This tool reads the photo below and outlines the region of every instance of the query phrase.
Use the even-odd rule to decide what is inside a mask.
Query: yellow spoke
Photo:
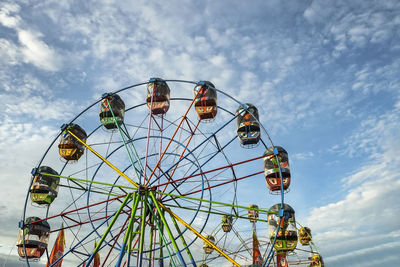
[[[186,227],[197,236],[205,242],[212,247],[217,251],[224,257],[233,264],[240,267],[240,265],[231,258],[213,243],[203,236],[187,223],[180,218],[180,217],[175,214],[168,208],[161,203],[162,202],[157,201],[160,206],[167,212],[182,224]]]
[[[74,134],[69,130],[67,130],[69,134],[70,134],[77,140],[82,144],[89,150],[102,160],[119,174],[136,187],[138,188],[140,186],[136,183],[125,174],[117,168],[106,159],[88,145]]]

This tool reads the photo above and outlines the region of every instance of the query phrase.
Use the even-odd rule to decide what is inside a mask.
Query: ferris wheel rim
[[[54,139],[51,143],[48,148],[43,155],[37,166],[37,167],[41,166],[41,165],[49,150],[57,140],[59,137],[61,133],[59,133]],[[99,99],[85,109],[69,122],[69,124],[73,122],[78,118],[84,113],[95,105],[99,103],[102,99]],[[247,109],[246,105],[238,101],[230,95],[216,88],[214,88],[216,91],[221,93],[230,98],[236,102],[240,105]],[[29,196],[29,190],[32,184],[33,178],[32,176],[31,182],[28,188],[28,193],[25,202],[23,216],[23,221],[25,221],[27,204]],[[132,88],[142,85],[148,84],[150,82],[142,82],[144,83],[140,83],[117,90],[115,93],[121,92],[126,90]],[[165,80],[163,81],[170,82],[181,82],[186,83],[197,84],[197,82],[181,80]],[[270,141],[272,146],[274,146],[266,130],[260,122],[260,124],[261,128]],[[93,132],[88,135],[88,137],[100,128],[101,128],[101,124],[100,126],[96,128]],[[147,104],[145,103],[141,104],[135,106],[142,106]],[[46,214],[46,218],[47,217],[49,206],[48,206]],[[64,170],[65,167],[68,162],[67,161],[62,170]],[[29,265],[30,267],[28,260],[27,258],[28,267]],[[25,248],[25,242],[24,244],[24,250]],[[264,143],[262,139],[260,140]],[[264,146],[266,147],[265,143]],[[223,109],[222,106],[221,109]],[[256,120],[258,120],[257,117]],[[24,235],[23,238],[25,238]],[[172,97],[171,100],[173,99]]]

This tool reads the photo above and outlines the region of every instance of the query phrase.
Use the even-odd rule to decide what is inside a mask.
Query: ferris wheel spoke
[[[101,190],[103,191],[90,190],[91,193],[97,193],[112,196],[118,196],[120,195],[109,193],[107,193],[107,187],[108,187],[111,188],[117,187],[118,188],[125,194],[127,193],[124,189],[134,190],[135,188],[130,186],[126,186],[102,182],[91,180],[77,178],[51,174],[47,173],[40,173],[40,174],[59,178],[73,181],[81,187],[73,187],[65,185],[60,184],[59,186],[63,187],[70,188],[87,192],[88,190],[89,189],[85,188],[80,184],[78,183],[86,184],[88,183],[91,184],[106,186],[106,187],[102,188],[103,187],[98,187],[96,188]]]
[[[126,128],[131,127],[129,128],[133,128],[136,129],[135,133],[131,136],[134,138],[138,130],[143,129],[141,130],[146,130],[149,128],[144,126],[143,127],[143,122],[148,118],[148,114],[144,119],[141,124],[137,125],[135,125],[127,123],[124,122],[124,125],[127,126]],[[158,131],[158,129],[156,128],[150,128],[151,131]]]
[[[141,219],[140,230],[140,235],[138,256],[139,264],[138,266],[142,266],[143,256],[143,252],[145,236],[146,219],[147,207],[147,195],[144,195],[142,201]]]
[[[126,220],[125,220],[123,225],[115,229],[114,231],[117,231],[118,233],[110,239],[107,243],[102,245],[99,249],[98,251],[106,250],[106,248],[109,248],[105,259],[104,258],[103,262],[102,266],[104,266],[106,263],[111,254],[112,251],[113,253],[114,248],[117,243],[119,238],[124,231],[128,229],[127,228],[126,225],[129,220],[129,216],[128,215]],[[90,260],[89,259],[91,255],[96,255],[91,252],[87,255],[86,260]],[[109,244],[113,241],[112,245]],[[113,262],[115,259],[110,260]],[[97,243],[96,246],[94,247],[97,247]]]
[[[187,244],[182,232],[179,227],[179,226],[176,221],[174,217],[172,216],[171,218],[177,232],[180,237],[182,243],[185,248],[187,255],[188,253],[189,258],[193,265],[194,266],[196,266],[194,259],[190,250],[188,244]]]
[[[129,142],[129,146],[125,139],[124,135],[129,139],[127,140],[131,140],[131,139],[127,130],[125,126],[125,132],[120,126],[114,113],[112,108],[109,109],[113,118],[114,124],[115,124],[125,148],[127,152],[128,156],[135,171],[138,181],[140,181],[140,176],[138,172],[136,171],[136,167],[135,163],[138,163],[142,174],[143,172],[143,167],[140,162],[139,157],[135,148],[132,142]],[[107,104],[111,107],[111,105],[108,99],[109,98],[106,98]],[[137,159],[134,163],[133,156]]]
[[[229,141],[222,147],[215,152],[211,154],[205,156],[204,158],[207,158],[207,160],[201,164],[201,168],[203,167],[213,159],[234,141],[238,138],[234,137]],[[193,171],[192,174],[196,173],[199,170],[197,169]]]
[[[191,226],[174,213],[160,202],[156,200],[152,192],[150,190],[150,195],[151,195],[156,204],[154,205],[159,206],[177,220],[183,225],[187,228],[198,237],[210,246],[212,247],[233,264],[240,267],[241,266],[237,263],[219,248],[198,232]]]
[[[188,134],[192,133],[190,131],[180,126],[179,123],[176,123],[180,120],[178,119],[184,119],[184,117],[179,117],[173,121],[169,120],[166,118],[164,118],[164,122],[165,120],[168,124],[169,123],[166,127],[160,128],[158,129],[164,131],[165,131],[169,129],[169,128],[173,126],[177,127],[177,129],[181,129],[183,131],[187,132]],[[188,99],[186,100],[192,101],[192,99]],[[172,98],[171,100],[173,100]]]
[[[64,211],[58,214],[54,215],[35,221],[28,223],[30,224],[34,224],[39,223],[43,221],[47,221],[58,217],[64,217],[68,214],[75,213],[81,210],[91,207],[103,204],[107,202],[113,201],[120,198],[125,197],[127,196],[125,195],[121,196],[120,196],[110,199],[91,204],[92,205],[85,206],[75,209],[68,211]],[[86,222],[81,222],[78,224],[73,225],[68,227],[64,227],[64,229],[66,229],[82,225],[91,222],[89,221],[84,221]],[[98,218],[95,220],[106,219],[110,217],[111,216],[104,216],[106,217]],[[63,228],[59,228],[59,229],[52,230],[51,232],[57,232],[61,230]]]
[[[188,206],[183,207],[175,206],[176,205],[165,204],[166,207],[170,208],[174,208],[186,210],[193,211],[198,211],[206,214],[210,214],[219,215],[221,216],[227,213],[220,211],[208,210],[204,210],[191,207],[186,207]],[[238,216],[238,218],[248,219],[247,218],[247,217],[242,216]]]
[[[214,209],[209,210],[205,210],[199,209],[198,211],[207,214],[212,214],[221,216],[226,214],[227,213],[223,211],[219,211]],[[166,207],[171,208],[183,209],[186,210],[197,211],[197,209],[198,208],[185,207],[181,207],[169,204],[164,204]],[[246,221],[248,218],[246,213],[246,216],[236,215],[235,214],[235,218],[241,219],[245,219]],[[258,221],[268,222],[266,220],[258,219]]]
[[[158,194],[171,196],[172,198],[164,201],[163,202],[165,206],[178,207],[166,203],[168,202],[173,198],[178,198],[194,200],[194,201],[211,203],[216,205],[235,208],[240,209],[242,209],[246,211],[246,216],[234,215],[235,217],[248,220],[247,210],[255,210],[261,213],[266,214],[276,214],[276,212],[268,210],[266,210],[258,208],[252,208],[244,206],[227,203],[222,202],[196,198],[192,197],[177,195],[167,193],[159,192],[155,192]],[[267,220],[262,220],[264,219],[257,218],[256,221],[267,222]],[[213,213],[211,209],[211,211],[199,210],[202,212],[209,212]],[[215,214],[220,215],[226,214],[224,213],[219,213],[215,212]],[[186,207],[185,207],[183,208],[190,209]]]
[[[176,186],[175,182],[171,176],[167,173],[166,175],[167,179],[172,183],[170,183],[174,189],[174,191],[176,191],[179,193],[177,194],[182,194],[178,189],[177,184]],[[163,191],[164,192],[166,187],[165,187]]]
[[[160,216],[156,216],[156,215],[153,210],[154,209],[150,209],[149,208],[150,212],[155,220],[155,224],[158,231],[159,232],[160,242],[161,245],[165,244],[165,247],[166,249],[172,265],[175,266],[176,266],[175,261],[171,252],[169,248],[169,245],[163,233],[164,226],[162,221],[160,218]],[[163,251],[161,248],[159,252],[159,264],[161,267],[163,260]]]
[[[126,123],[122,123],[122,127],[123,126],[125,130],[124,133],[127,137],[128,138],[128,142],[126,143],[129,143],[131,148],[133,151],[134,157],[135,155],[136,161],[134,162],[137,162],[140,168],[141,173],[143,174],[144,168],[140,160],[140,158],[136,149],[132,141],[135,136],[136,136],[136,132],[134,133],[132,137],[131,137],[127,128],[125,124]],[[139,182],[140,180],[140,176],[138,176]],[[132,163],[132,166],[134,166],[136,165]]]
[[[143,180],[146,181],[147,175],[148,158],[149,148],[150,136],[151,122],[154,121],[156,122],[152,115],[152,110],[150,109],[149,119],[147,132],[146,143],[146,147],[145,158],[144,163],[145,167],[143,171]],[[151,105],[153,101],[153,95],[151,98]],[[158,127],[158,124],[157,125]]]
[[[253,176],[258,175],[264,173],[264,171],[261,171],[251,174],[238,178],[234,179],[221,183],[206,187],[207,188],[197,190],[195,191],[189,192],[184,194],[185,196],[188,195],[198,193],[204,190],[208,190],[213,188],[221,186],[234,182],[249,178]]]
[[[138,187],[138,184],[134,182],[134,181],[108,161],[107,159],[102,156],[92,148],[83,141],[73,133],[69,130],[67,131],[78,141],[93,153],[102,160],[119,174],[131,183],[136,187]]]
[[[195,127],[193,131],[191,129],[191,134],[182,152],[179,157],[177,164],[173,165],[175,166],[171,174],[167,173],[166,174],[168,178],[170,181],[174,179],[172,178],[175,172],[179,165],[179,160],[181,160],[184,154],[187,150],[187,148],[189,145],[199,125],[200,121],[201,120],[199,120]],[[174,189],[178,192],[180,192],[179,191],[173,182]],[[166,191],[167,185],[166,185],[163,190],[164,193]]]
[[[162,166],[157,166],[157,168],[160,172],[164,174],[165,172],[166,176],[165,174],[166,179],[171,183],[168,184],[170,184],[174,187],[176,187],[176,184],[175,186],[174,181],[172,177],[167,172],[163,171],[164,170],[160,167]],[[151,170],[150,166],[147,167]],[[176,190],[178,190],[177,187]]]
[[[169,172],[175,165],[180,163],[181,161],[185,159],[190,155],[196,150],[211,139],[212,137],[212,135],[203,140],[203,141],[198,145],[194,148],[187,154],[184,156],[168,169],[167,168],[166,172]],[[224,128],[236,118],[236,116],[235,116],[214,132],[214,135],[220,131]],[[151,185],[155,182],[153,182],[149,184]],[[165,175],[165,173],[159,176]]]
[[[61,211],[61,213],[65,212],[68,209],[73,206],[75,206],[75,209],[78,209],[76,205],[76,202],[82,197],[86,194],[86,191],[82,192],[78,191],[81,193],[76,200],[75,197],[74,199],[72,192],[70,191],[72,191],[70,186],[66,187],[69,188],[71,195],[71,196],[73,200],[70,204],[66,206],[64,210]]]
[[[113,219],[107,228],[99,242],[87,262],[87,266],[89,266],[94,257],[94,256],[99,250],[104,240],[110,231],[112,227],[116,221],[123,209],[132,195],[132,193],[128,193],[123,202],[115,214],[114,213]]]
[[[120,266],[122,260],[125,253],[126,246],[128,243],[128,248],[130,248],[131,242],[131,238],[133,226],[133,222],[134,222],[137,209],[139,201],[139,198],[137,192],[134,192],[132,196],[132,206],[130,216],[128,216],[129,222],[127,230],[125,233],[124,239],[122,244],[120,253],[117,264],[116,266]],[[102,266],[104,266],[105,262],[105,260],[103,264]],[[127,253],[130,254],[130,252]]]
[[[172,183],[173,182],[172,178],[168,175],[166,175],[167,179],[170,181],[173,187],[175,187],[174,183]],[[159,165],[158,169],[162,172],[163,172],[163,171]],[[180,206],[180,204],[174,200],[177,205]],[[148,168],[150,169],[149,165]],[[180,193],[179,190],[178,192]]]
[[[195,97],[193,99],[191,103],[183,116],[183,117],[175,130],[175,131],[170,138],[170,139],[165,148],[152,172],[146,182],[145,185],[149,185],[148,184],[158,166],[159,165],[162,158],[168,149],[171,143],[178,131],[181,127],[182,124],[190,110],[195,100],[198,93],[197,93]]]
[[[152,181],[149,185],[150,188],[155,182],[160,181],[164,176],[168,181],[168,182],[161,185],[166,185],[172,183],[174,183],[174,180],[171,180],[169,176],[169,172],[172,168],[167,169],[169,170],[163,171],[161,170],[157,167],[158,170],[161,171],[158,175],[157,178]],[[191,165],[198,165],[196,162],[198,161],[196,157],[195,156],[193,160],[186,158],[188,157],[183,157],[189,162],[185,164],[181,164],[177,169],[187,167],[185,166],[190,165],[189,167],[189,169]],[[178,154],[172,153],[166,153],[167,155],[163,158],[165,159],[170,156],[175,156]],[[183,158],[174,164],[169,164],[173,167],[177,166],[183,159]],[[156,185],[159,187],[160,187],[160,185]]]
[[[229,164],[233,164],[231,162],[225,153],[223,149],[215,135],[214,134],[215,143],[217,144],[218,150],[219,152],[220,150],[225,159]],[[237,180],[235,169],[234,169],[232,165],[230,168],[232,172],[233,179],[236,180]],[[235,194],[234,196],[233,203],[237,203],[237,195]],[[237,183],[235,182],[233,183],[234,187],[234,191],[236,192],[237,187]]]
[[[81,226],[78,230],[78,231],[75,232],[70,229],[72,228],[69,228],[69,232],[74,236],[74,238],[71,243],[72,244],[76,243],[74,242],[78,240],[79,240],[78,234],[79,235],[81,228],[82,230]],[[83,247],[82,245],[83,250],[87,253],[85,255],[87,256],[91,254],[89,252],[84,245]],[[85,253],[81,252],[79,252],[83,254]],[[64,220],[63,220],[64,222],[66,221]]]
[[[179,194],[183,194],[182,193],[178,188],[175,182],[171,176],[165,171],[163,171],[159,166],[159,169],[160,173],[166,174],[163,177],[167,178],[167,182],[162,184],[166,186],[165,187],[164,189],[169,185],[175,189],[173,190],[179,193]],[[196,164],[196,162],[191,160],[189,160],[188,163],[180,165],[181,166],[177,168],[183,168],[186,166],[184,165],[189,165]],[[199,181],[196,181],[196,183],[199,183]],[[155,188],[157,187],[153,187],[151,188]],[[160,187],[159,185],[158,187]],[[187,188],[186,190],[188,190]]]
[[[261,157],[257,157],[243,161],[227,165],[210,170],[197,173],[191,173],[193,174],[182,178],[176,179],[173,182],[175,183],[179,182],[177,185],[178,188],[182,183],[190,179],[198,176],[203,175],[217,171],[226,169],[235,166],[243,164],[262,158],[264,156],[259,156]],[[207,187],[207,188],[195,191],[188,193],[185,194],[187,195],[197,193],[203,190],[207,190],[215,187],[220,186],[234,182],[244,179],[263,173],[265,171],[262,171],[252,174],[238,178],[235,178],[223,183]],[[159,187],[164,186],[172,182],[167,182],[166,183],[158,185],[156,186]],[[173,193],[174,190],[172,190],[168,193]]]
[[[145,126],[143,126],[149,115],[146,115],[140,123],[141,124],[136,125],[130,124],[124,122],[123,124],[126,132],[129,133],[129,131],[127,127],[128,126],[134,129],[137,129],[133,132],[131,140],[132,139],[135,138],[137,134],[140,129],[149,129]],[[150,130],[154,130],[156,129],[152,129]],[[129,110],[128,108],[127,112]]]
[[[162,204],[158,202],[152,191],[149,191],[149,193],[154,205],[156,208],[164,227],[166,230],[172,243],[176,253],[182,265],[182,266],[186,266],[186,265],[185,261],[184,261],[177,244],[169,226],[161,210],[160,205],[162,208]]]
[[[52,263],[53,267],[55,265],[66,256],[70,253],[76,248],[80,245],[90,236],[94,233],[102,226],[107,222],[108,222],[109,219],[117,214],[117,212],[114,213],[114,214],[103,219],[103,221],[96,227],[91,231],[76,244],[70,248],[71,249],[59,257],[57,260]],[[60,228],[59,230],[61,230]]]
[[[235,235],[238,239],[243,245],[245,249],[248,253],[251,257],[252,255],[252,251],[247,245],[247,244],[241,236],[239,232],[233,227],[232,226],[232,231],[233,231]]]

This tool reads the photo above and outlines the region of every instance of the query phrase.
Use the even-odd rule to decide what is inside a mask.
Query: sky
[[[15,243],[32,168],[36,165],[63,123],[68,121],[107,91],[112,91],[156,77],[194,81],[211,80],[218,88],[244,103],[253,103],[259,110],[261,122],[275,143],[288,150],[293,180],[286,200],[296,211],[296,219],[311,228],[314,240],[327,266],[395,266],[399,264],[400,234],[400,160],[398,153],[400,146],[400,2],[395,0],[373,0],[335,1],[324,0],[274,1],[170,1],[166,4],[159,1],[35,1],[5,1],[0,2],[0,96],[3,102],[0,118],[0,165],[1,169],[0,236],[0,264],[7,266],[21,266],[16,259]],[[272,199],[265,188],[263,199]],[[264,208],[274,205],[274,200],[268,200]],[[243,203],[252,202],[250,195]]]

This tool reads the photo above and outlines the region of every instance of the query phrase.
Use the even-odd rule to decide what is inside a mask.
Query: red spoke
[[[62,215],[62,217],[64,217],[76,223],[78,223],[80,222],[76,220],[71,218],[70,217],[66,215]]]
[[[209,189],[224,185],[229,183],[245,179],[259,174],[264,173],[264,171],[261,171],[248,175],[235,179],[230,180],[222,183],[210,186],[203,189],[198,190],[186,193],[187,194],[182,194],[182,196],[185,196],[193,194],[200,192],[204,190],[209,190]]]
[[[210,170],[202,172],[188,176],[174,180],[155,186],[156,187],[158,187],[185,180],[202,175],[213,172],[223,169],[228,168],[235,166],[253,161],[264,157],[265,156],[260,156],[251,159],[235,163],[231,164],[225,166]]]
[[[104,219],[106,219],[112,216],[114,216],[114,214],[110,215],[108,215],[95,219],[89,220],[82,222],[69,226],[50,231],[50,233],[57,232],[63,229],[67,229],[72,228],[78,226],[79,226],[92,222],[98,221]],[[127,214],[129,213],[125,211],[121,211],[121,213]]]
[[[145,184],[147,186],[151,178],[154,174],[157,169],[157,168],[166,152],[176,135],[186,117],[190,110],[199,92],[197,92],[195,97],[193,99],[189,107],[184,115],[182,119],[178,125],[174,133],[171,137],[161,156],[158,161],[151,174],[147,180]]]
[[[187,143],[186,144],[186,145],[179,158],[178,163],[179,161],[180,160],[181,160],[183,156],[186,151],[186,149],[191,141],[200,123],[200,120],[199,120],[196,125],[194,131],[191,131],[191,134],[189,139]],[[171,175],[170,176],[170,177],[174,177],[173,176],[179,164],[175,164],[174,170],[173,170]],[[165,187],[164,189],[163,193],[165,191]]]
[[[99,202],[89,205],[79,208],[69,211],[58,214],[42,219],[32,222],[28,223],[31,224],[35,224],[39,222],[49,220],[60,216],[64,216],[67,214],[81,210],[87,208],[102,204],[111,201],[116,200],[123,197],[126,197],[127,194],[120,196],[103,201]]]

